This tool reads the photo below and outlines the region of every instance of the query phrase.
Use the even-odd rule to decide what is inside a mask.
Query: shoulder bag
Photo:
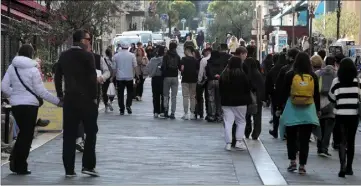
[[[32,95],[36,97],[36,98],[39,102],[39,107],[41,107],[44,103],[43,99],[41,98],[32,91],[22,80],[16,67],[14,67],[16,74],[21,83],[27,91],[31,93]]]

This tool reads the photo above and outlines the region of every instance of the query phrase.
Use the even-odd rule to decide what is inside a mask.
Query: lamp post
[[[315,6],[315,2],[313,1],[309,1],[308,9],[309,11],[309,48],[310,46],[309,51],[309,52],[310,57],[313,53],[313,44],[312,29],[313,19],[315,15],[314,14]]]
[[[341,9],[341,0],[338,0],[337,16],[337,41],[340,37],[340,23]]]

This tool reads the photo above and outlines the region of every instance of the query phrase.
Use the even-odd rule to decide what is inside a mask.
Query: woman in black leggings
[[[357,76],[357,71],[356,67],[353,62],[350,58],[346,58],[341,61],[339,69],[337,73],[338,77],[334,79],[331,88],[329,95],[329,100],[335,104],[335,121],[339,128],[340,145],[339,150],[340,168],[339,177],[345,177],[345,175],[353,175],[352,165],[354,156],[355,146],[355,137],[358,126],[359,117],[358,114],[359,101],[360,97],[361,87],[360,80]]]

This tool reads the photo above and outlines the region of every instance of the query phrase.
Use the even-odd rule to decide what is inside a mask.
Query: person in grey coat
[[[332,132],[334,128],[335,122],[335,116],[333,112],[334,106],[328,99],[328,93],[333,80],[337,75],[335,64],[335,59],[332,57],[327,57],[326,63],[326,67],[323,68],[315,72],[317,76],[321,79],[320,84],[320,102],[321,112],[320,119],[321,133],[320,137],[317,141],[318,154],[319,156],[328,157],[332,155],[328,151],[329,144]]]
[[[153,98],[153,108],[154,118],[156,118],[160,117],[164,118],[164,112],[163,99],[164,101],[163,94],[163,80],[161,68],[165,51],[165,47],[163,46],[158,46],[156,49],[156,57],[153,57],[148,64],[146,68],[146,71],[148,75],[152,78],[151,82]]]

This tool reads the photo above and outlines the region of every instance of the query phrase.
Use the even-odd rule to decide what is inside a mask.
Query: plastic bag
[[[115,96],[116,92],[115,87],[113,82],[112,81],[109,85],[107,92],[107,95],[110,96]]]

